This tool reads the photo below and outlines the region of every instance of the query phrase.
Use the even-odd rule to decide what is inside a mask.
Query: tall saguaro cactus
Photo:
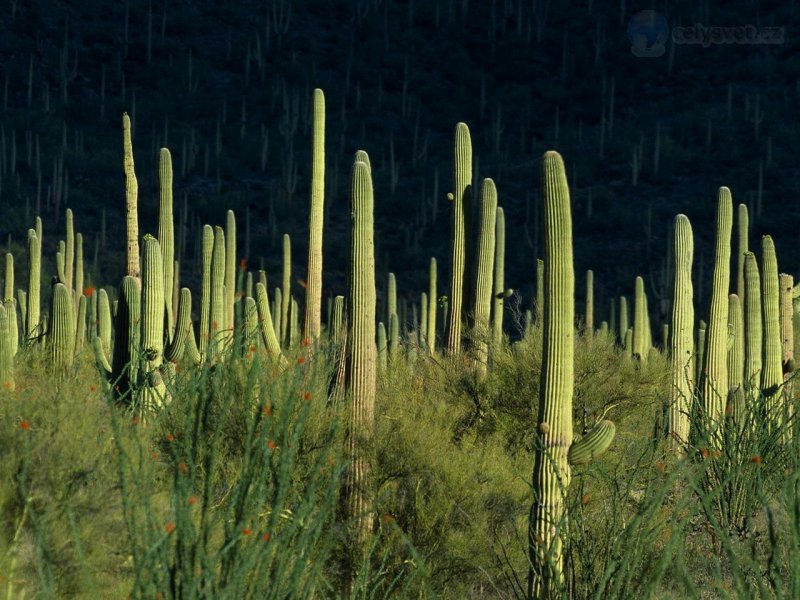
[[[373,435],[376,377],[376,354],[375,335],[376,303],[373,216],[373,193],[370,169],[364,162],[356,161],[353,167],[351,185],[351,229],[348,304],[348,320],[349,330],[346,353],[346,384],[349,395],[349,413],[346,440],[346,450],[349,460],[349,467],[346,474],[343,498],[346,516],[351,520],[351,545],[358,553],[364,549],[372,528],[371,503],[369,487],[371,466],[369,443]]]
[[[745,257],[745,291],[744,314],[745,338],[745,353],[744,384],[750,402],[759,396],[762,364],[763,336],[763,323],[761,299],[761,285],[757,262],[755,256],[752,252],[746,252]]]
[[[498,207],[496,213],[496,236],[494,270],[494,284],[492,304],[492,332],[493,346],[496,350],[501,345],[503,337],[504,296],[505,276],[505,224],[504,211],[502,207]]]
[[[428,314],[427,323],[428,332],[427,339],[428,349],[431,354],[435,353],[437,332],[437,325],[436,320],[438,295],[437,290],[437,263],[435,258],[431,257],[430,261],[429,272]]]
[[[492,281],[495,256],[496,233],[497,197],[496,187],[492,179],[487,178],[483,180],[481,195],[481,216],[476,263],[476,280],[473,310],[474,319],[475,353],[474,359],[477,371],[480,376],[486,375],[488,356],[489,320],[493,294]]]
[[[749,251],[749,221],[748,210],[746,204],[739,204],[737,210],[737,239],[738,243],[737,254],[737,295],[742,304],[745,300],[745,277],[744,273],[745,253]]]
[[[730,281],[731,238],[733,219],[732,197],[728,187],[721,187],[718,192],[717,205],[716,239],[711,301],[706,339],[702,381],[702,391],[704,415],[712,432],[723,425],[725,408],[728,392],[727,358],[728,340],[728,298]],[[721,443],[721,439],[717,437],[715,443]]]
[[[528,598],[545,598],[563,582],[563,561],[561,532],[565,519],[565,494],[571,479],[571,464],[584,464],[607,449],[614,437],[614,425],[607,421],[602,421],[579,441],[573,444],[572,402],[574,387],[574,275],[570,200],[563,160],[557,152],[548,151],[543,158],[543,189],[545,245],[543,353],[537,422],[538,435],[541,445],[535,454],[533,477],[533,496],[529,525],[529,557]]]
[[[126,182],[126,275],[138,278],[140,277],[140,266],[138,232],[138,184],[135,172],[131,135],[131,122],[128,114],[123,113],[123,146],[124,156],[123,163]]]
[[[311,341],[319,337],[321,327],[322,265],[323,256],[322,249],[324,204],[325,152],[325,98],[322,89],[315,89],[313,101],[312,145],[312,168],[309,228],[308,264],[304,322],[303,327],[303,338]]]
[[[672,386],[669,409],[668,432],[675,446],[681,447],[689,442],[689,415],[693,397],[694,381],[692,364],[694,324],[693,291],[691,277],[693,257],[693,234],[689,219],[680,213],[675,219],[673,251],[674,255],[674,286],[673,291],[671,337]]]
[[[638,357],[643,365],[647,360],[650,348],[647,344],[647,340],[648,336],[646,330],[648,326],[647,307],[643,277],[637,276],[635,280],[634,315],[632,347],[633,354]]]
[[[777,260],[773,240],[768,234],[762,237],[762,301],[764,345],[763,350],[764,361],[761,382],[762,389],[767,405],[770,427],[780,428],[783,424],[783,413],[779,389],[783,382],[782,371],[782,353],[780,323],[779,281]]]
[[[173,207],[173,175],[171,155],[167,148],[161,148],[159,158],[159,172],[160,194],[158,239],[162,255],[164,282],[166,319],[169,335],[172,335],[174,324],[173,307],[169,297],[172,293],[174,282],[174,230]]]
[[[451,273],[448,326],[446,349],[450,354],[459,354],[461,349],[462,321],[462,303],[464,298],[467,240],[467,214],[470,208],[471,198],[472,164],[472,149],[469,129],[465,123],[458,123],[455,128],[454,143],[454,186],[452,194],[453,214],[451,237]]]

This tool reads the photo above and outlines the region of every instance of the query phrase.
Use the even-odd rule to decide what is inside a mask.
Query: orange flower
[[[181,461],[178,465],[180,472],[184,474],[188,473],[188,468],[187,464],[183,461]]]
[[[710,453],[708,449],[704,448],[702,449],[701,450],[701,455],[704,459],[709,457]]]
[[[140,423],[140,419],[138,416],[134,416],[132,419],[132,423],[133,425],[137,425]]]
[[[13,382],[9,380],[5,381],[4,380],[3,387],[8,390],[13,390],[14,386]]]
[[[154,460],[158,460],[159,456],[160,455],[156,452],[154,452],[151,454],[151,458]]]
[[[166,437],[166,441],[170,442],[174,441],[175,437],[174,438],[173,434],[169,433]]]
[[[239,266],[241,271],[245,271],[247,267],[247,262],[246,258],[241,258],[240,261]]]
[[[263,409],[263,414],[266,416],[270,416],[272,415],[272,411],[270,406],[269,405],[265,405]]]
[[[89,390],[90,388],[90,392],[96,392],[97,388],[96,384],[91,384]]]
[[[305,361],[306,360],[302,357],[300,357],[297,359],[297,363],[299,364],[303,364]]]
[[[584,506],[588,505],[588,504],[591,499],[591,494],[587,493],[582,496],[581,500],[581,504]]]
[[[196,496],[192,495],[190,495],[187,499],[187,503],[189,506],[193,506],[197,503],[197,499]]]
[[[755,455],[750,458],[750,462],[751,462],[757,465],[761,465],[762,463],[762,457],[759,455]]]
[[[270,540],[271,536],[270,532],[265,532],[262,536],[262,540],[266,542],[267,542]]]
[[[395,520],[393,515],[391,513],[387,512],[383,514],[383,521],[386,523],[391,523]]]
[[[23,420],[20,423],[20,427],[21,429],[26,431],[30,429],[30,426],[28,422],[29,421]]]
[[[166,524],[165,529],[165,530],[167,534],[171,534],[176,528],[176,524],[171,522]]]
[[[242,534],[243,536],[247,536],[251,535],[253,531],[251,528],[246,527],[242,529]]]
[[[271,439],[269,441],[268,439],[267,445],[270,450],[272,450],[276,448],[276,446],[275,442]]]
[[[307,391],[304,394],[304,399],[308,401],[311,400],[311,393]]]
[[[655,466],[658,471],[663,472],[665,471],[666,467],[665,463],[663,461],[659,460],[660,461],[656,461]]]
[[[88,286],[83,288],[83,295],[87,297],[88,298],[92,297],[94,295],[95,289],[93,286]]]
[[[306,347],[310,346],[310,339],[308,338],[304,338],[302,342],[302,345]]]

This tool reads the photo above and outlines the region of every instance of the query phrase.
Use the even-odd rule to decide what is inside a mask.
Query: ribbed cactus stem
[[[794,344],[793,321],[793,305],[792,292],[794,285],[793,275],[789,274],[783,273],[779,275],[780,297],[780,320],[781,334],[783,371],[788,375],[794,369]]]
[[[431,257],[429,267],[428,316],[428,334],[427,339],[428,349],[431,354],[434,354],[436,349],[437,327],[437,304],[438,300],[437,281],[437,262],[435,258]]]
[[[112,377],[118,387],[116,390],[120,398],[125,397],[136,385],[138,377],[140,357],[141,299],[141,287],[139,279],[129,276],[125,276],[120,284],[115,319],[115,334],[112,365]]]
[[[167,148],[161,148],[159,155],[159,182],[160,192],[158,238],[161,250],[164,273],[164,287],[165,293],[172,294],[174,283],[174,265],[175,255],[173,201],[173,174],[171,154]],[[165,298],[165,306],[168,335],[172,336],[175,323],[171,298]]]
[[[52,365],[58,371],[63,371],[71,366],[73,362],[75,343],[75,320],[71,295],[66,286],[60,282],[53,285],[46,342],[47,352]]]
[[[495,256],[496,242],[497,192],[493,179],[485,178],[482,184],[480,202],[480,219],[478,237],[478,250],[476,258],[475,288],[472,311],[474,322],[473,328],[474,344],[474,363],[479,377],[485,376],[488,364],[488,343],[490,336],[490,314],[493,301],[493,275]]]
[[[392,360],[396,360],[399,356],[400,342],[400,336],[399,319],[397,313],[393,313],[390,318],[389,325],[389,355]]]
[[[736,294],[729,294],[728,299],[728,330],[730,334],[730,346],[728,350],[728,407],[725,412],[733,419],[734,423],[740,426],[744,423],[744,321],[741,302]]]
[[[212,290],[211,277],[214,242],[214,229],[209,225],[204,225],[202,230],[201,255],[201,301],[199,335],[199,354],[204,358],[207,353],[209,342],[209,333],[211,329],[211,302]]]
[[[346,440],[346,453],[350,464],[345,475],[344,502],[347,517],[351,522],[350,546],[356,551],[354,559],[358,562],[372,530],[370,482],[371,463],[368,447],[373,434],[376,378],[376,355],[375,334],[376,304],[374,242],[373,192],[370,168],[364,162],[356,161],[353,167],[351,183],[351,223],[348,302],[349,335],[347,340],[346,381],[350,402]]]
[[[8,313],[7,306],[0,304],[0,386],[2,386],[2,390],[11,391],[15,391],[15,383],[13,371],[13,353],[12,349],[11,338],[16,333],[12,331]]]
[[[142,269],[142,296],[141,345],[144,360],[143,364],[145,373],[150,373],[156,370],[163,363],[164,335],[165,295],[162,253],[158,240],[149,234],[144,236],[143,242]]]
[[[228,210],[226,214],[225,241],[225,267],[224,276],[225,296],[224,300],[225,308],[225,315],[224,338],[227,344],[233,338],[234,328],[234,308],[236,292],[236,276],[237,272],[236,259],[236,252],[237,240],[235,214],[232,210]]]
[[[208,332],[209,340],[209,357],[216,357],[222,352],[226,338],[224,334],[226,314],[225,302],[226,298],[224,281],[225,275],[225,235],[222,227],[216,226],[214,230],[214,241],[212,253],[210,286],[211,284],[210,303],[210,328]]]
[[[461,349],[462,321],[462,305],[464,298],[464,292],[467,258],[467,215],[470,209],[472,173],[472,149],[469,129],[465,123],[458,123],[455,128],[454,147],[453,218],[451,236],[451,283],[450,287],[448,327],[446,349],[451,354],[459,354]]]
[[[529,557],[528,598],[542,598],[563,581],[562,564],[562,541],[559,532],[566,516],[565,497],[571,478],[571,470],[567,457],[573,438],[572,407],[574,384],[574,276],[570,200],[563,160],[557,152],[549,151],[544,155],[542,188],[545,248],[544,295],[544,333],[540,391],[536,425],[541,446],[536,450],[533,474],[533,502],[530,513],[529,532]]]
[[[76,323],[75,336],[75,343],[74,352],[75,356],[78,356],[82,349],[86,336],[86,326],[88,298],[82,294],[78,294],[78,302]]]
[[[671,441],[678,447],[683,447],[689,442],[690,412],[693,403],[694,383],[693,361],[694,343],[694,326],[693,289],[691,278],[693,258],[693,233],[689,219],[682,213],[675,218],[673,251],[674,255],[674,281],[672,307],[672,331],[670,352],[672,379],[667,428]]]
[[[633,354],[644,364],[647,360],[649,352],[649,347],[647,344],[647,327],[648,329],[647,309],[644,285],[644,281],[641,276],[637,276],[635,280],[634,311],[633,338]]]
[[[397,314],[398,309],[397,300],[397,287],[395,274],[390,272],[387,277],[387,292],[386,299],[387,297],[386,310],[386,323],[390,323],[392,314]],[[389,333],[389,339],[391,339],[391,333]]]
[[[761,298],[761,281],[756,256],[751,252],[746,252],[745,257],[745,289],[744,314],[745,338],[745,354],[744,383],[748,398],[748,402],[752,403],[759,396],[762,366],[763,336],[763,322]]]
[[[782,368],[782,355],[780,319],[779,281],[777,260],[773,241],[771,237],[767,235],[762,237],[762,259],[763,263],[762,284],[762,301],[764,344],[764,359],[761,383],[762,392],[765,397],[769,425],[776,430],[784,425],[783,405],[781,400],[780,387],[783,383]]]
[[[74,262],[75,248],[75,242],[73,212],[68,207],[66,210],[66,237],[64,249],[64,282],[68,290],[72,293],[73,289]]]
[[[733,220],[733,210],[730,190],[726,187],[721,187],[718,192],[717,205],[716,236],[711,302],[706,340],[702,382],[702,392],[704,415],[712,432],[724,426],[724,414],[728,393],[727,355],[728,343],[728,295],[730,287],[731,239]],[[715,445],[719,446],[723,442],[716,433]]]
[[[98,292],[98,313],[97,334],[102,344],[102,347],[107,356],[111,354],[111,336],[112,326],[110,305],[108,296],[106,290],[101,288]]]
[[[285,366],[286,360],[281,351],[281,347],[275,330],[273,324],[269,301],[265,285],[261,282],[256,283],[256,303],[258,315],[259,326],[263,342],[269,356],[274,360],[278,362],[281,366]]]
[[[492,310],[492,342],[495,349],[499,348],[503,340],[504,298],[505,274],[505,222],[504,211],[502,207],[498,207],[496,211],[495,224],[496,231],[493,287]]]
[[[568,457],[569,464],[573,466],[587,465],[607,450],[613,441],[616,429],[614,423],[608,420],[603,420],[596,425],[584,436],[579,440],[575,441],[569,448]]]
[[[536,258],[536,294],[534,310],[535,312],[535,321],[541,330],[544,317],[544,273],[545,269],[544,260]]]
[[[171,340],[164,350],[164,359],[171,362],[177,360],[183,352],[189,337],[194,335],[192,330],[191,315],[191,294],[189,288],[181,288],[180,293],[177,315],[174,334]]]
[[[299,343],[300,327],[299,306],[297,300],[292,296],[290,306],[290,321],[288,345],[291,349]]]
[[[126,112],[123,116],[123,162],[126,184],[126,275],[138,278],[140,277],[138,218],[138,184],[135,171],[131,137],[131,121]]]
[[[83,250],[83,235],[79,232],[75,234],[75,259],[74,282],[74,294],[76,305],[77,306],[78,299],[84,292],[84,273]]]
[[[381,370],[383,374],[386,372],[388,365],[388,346],[386,328],[382,321],[377,323],[377,337],[376,341],[377,349],[377,356],[378,366]]]
[[[629,327],[629,311],[627,297],[621,296],[619,299],[619,337],[623,344]]]
[[[29,341],[41,334],[40,327],[40,297],[41,275],[41,246],[40,241],[35,231],[32,229],[28,231],[28,254],[29,272],[27,298],[26,333],[26,337]]]
[[[322,249],[324,208],[325,176],[325,98],[322,89],[315,89],[313,99],[311,178],[311,190],[309,224],[308,266],[303,331],[303,338],[312,341],[320,336],[321,325],[322,269],[323,254]]]
[[[344,304],[345,298],[342,296],[336,296],[333,301],[332,312],[332,339],[334,343],[339,344],[343,342],[345,334],[344,325]]]
[[[427,325],[428,317],[428,296],[426,292],[421,292],[420,297],[420,316],[421,316],[419,332],[419,345],[422,347],[427,348],[427,343],[428,329]]]
[[[291,240],[289,234],[284,234],[283,239],[283,259],[282,282],[282,292],[280,310],[280,340],[283,345],[287,345],[288,341],[290,324],[289,318],[289,314],[291,299]]]
[[[749,223],[748,210],[746,204],[739,204],[737,210],[737,239],[738,243],[737,254],[737,294],[742,304],[745,302],[745,296],[746,290],[744,270],[745,255],[749,250]]]
[[[19,330],[14,292],[14,281],[15,277],[14,270],[14,261],[12,253],[6,253],[4,291],[3,302],[7,310],[9,340],[11,344],[12,357],[17,353],[19,342]],[[21,308],[24,314],[24,308]]]

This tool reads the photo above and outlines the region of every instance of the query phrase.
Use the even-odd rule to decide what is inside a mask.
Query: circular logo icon
[[[669,32],[666,18],[658,12],[650,10],[644,10],[632,16],[627,27],[627,34],[631,44],[631,52],[638,57],[659,57],[665,53],[665,47]]]

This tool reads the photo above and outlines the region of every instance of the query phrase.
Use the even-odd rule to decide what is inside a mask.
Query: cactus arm
[[[568,458],[569,464],[573,466],[586,465],[605,452],[610,446],[613,441],[615,434],[615,427],[614,423],[608,420],[603,420],[596,425],[584,436],[579,440],[575,441],[570,447],[568,454]]]

